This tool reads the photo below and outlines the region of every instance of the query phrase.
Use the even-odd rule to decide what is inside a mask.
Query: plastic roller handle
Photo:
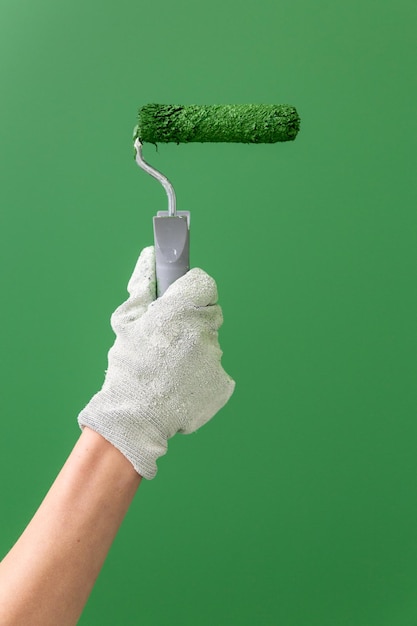
[[[156,265],[157,297],[162,296],[171,284],[183,275],[187,273],[190,268],[189,249],[189,227],[190,213],[185,211],[177,212],[175,216],[169,216],[167,211],[161,211],[153,218],[154,230],[155,253]]]

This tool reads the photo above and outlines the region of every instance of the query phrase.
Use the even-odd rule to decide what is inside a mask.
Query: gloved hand
[[[155,299],[155,259],[153,246],[143,249],[128,285],[129,298],[112,315],[111,324],[117,338],[108,355],[108,367],[102,389],[94,396],[78,417],[80,427],[88,426],[109,441],[127,457],[138,473],[150,480],[157,472],[156,459],[167,452],[167,440],[176,433],[191,433],[211,419],[224,405],[233,393],[235,383],[220,366],[222,353],[218,341],[218,330],[222,323],[222,313],[217,301],[217,288],[214,280],[200,269],[193,269],[170,286],[161,298]]]

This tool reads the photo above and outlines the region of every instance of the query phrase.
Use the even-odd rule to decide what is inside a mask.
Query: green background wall
[[[296,105],[303,123],[294,143],[266,146],[218,145],[146,146],[144,156],[174,182],[180,209],[192,210],[192,262],[217,278],[225,322],[220,335],[225,369],[237,380],[236,394],[220,414],[196,435],[175,437],[154,481],[143,483],[113,547],[80,623],[84,625],[211,626],[414,626],[417,622],[417,323],[416,270],[417,218],[415,202],[416,0],[317,0],[260,0],[256,2],[132,2],[2,0],[0,5],[1,147],[0,221],[1,359],[0,549],[3,555],[24,528],[78,437],[77,414],[101,385],[113,336],[108,319],[126,295],[126,284],[141,249],[152,242],[152,214],[167,205],[163,189],[134,164],[131,137],[138,107],[148,102],[179,103],[273,102]]]

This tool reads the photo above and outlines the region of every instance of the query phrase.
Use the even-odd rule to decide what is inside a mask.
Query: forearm
[[[143,476],[150,480],[156,475],[158,458],[166,452],[168,440],[178,432],[188,434],[200,428],[221,409],[233,393],[234,382],[222,368],[218,332],[222,322],[222,311],[217,302],[217,288],[214,280],[200,269],[195,268],[177,280],[160,298],[156,298],[155,256],[153,246],[142,251],[128,285],[129,298],[112,314],[111,322],[116,338],[108,356],[108,366],[103,387],[79,414],[78,421],[84,430],[69,458],[31,522],[0,566],[0,626],[72,626],[76,624],[119,527]]]
[[[70,626],[76,624],[106,557],[108,551],[138,487],[141,479],[130,463],[119,451],[92,430],[85,428],[67,461],[37,512],[26,529],[13,548],[0,564],[0,623],[4,626],[15,626],[23,624],[34,626]]]

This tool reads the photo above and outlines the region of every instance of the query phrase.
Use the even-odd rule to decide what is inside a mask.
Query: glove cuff
[[[167,439],[156,426],[153,420],[148,416],[143,421],[133,417],[117,409],[108,409],[102,412],[96,410],[90,406],[94,399],[78,415],[78,422],[81,429],[87,426],[102,436],[121,452],[131,463],[136,471],[143,477],[149,480],[155,477],[157,470],[156,460],[167,452]]]

